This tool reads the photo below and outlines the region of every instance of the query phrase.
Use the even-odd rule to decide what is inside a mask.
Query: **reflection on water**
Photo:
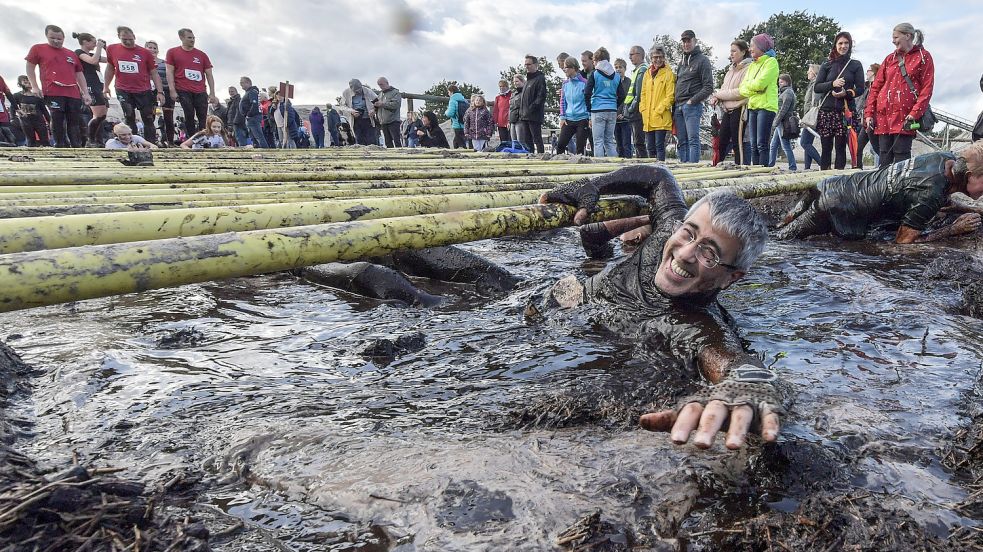
[[[607,520],[642,533],[670,535],[710,514],[739,518],[769,507],[791,510],[812,489],[832,485],[884,493],[885,500],[942,534],[956,524],[976,524],[950,508],[967,494],[939,464],[937,447],[960,424],[960,403],[978,378],[983,354],[983,322],[951,313],[958,296],[953,286],[921,280],[922,266],[936,254],[934,249],[830,242],[772,244],[751,275],[723,296],[753,348],[778,365],[797,390],[793,418],[785,422],[783,446],[762,456],[803,459],[798,465],[764,476],[745,473],[749,454],[671,447],[662,436],[633,429],[631,418],[650,401],[670,401],[683,372],[589,328],[553,323],[529,326],[519,313],[537,284],[598,267],[584,262],[574,232],[566,230],[526,238],[480,242],[467,247],[507,267],[527,281],[509,296],[487,299],[464,286],[418,282],[430,292],[455,298],[437,311],[383,305],[277,274],[2,315],[4,334],[26,360],[46,370],[34,383],[35,435],[28,452],[61,463],[72,450],[89,460],[130,467],[129,475],[153,481],[178,466],[207,471],[218,480],[207,497],[213,504],[277,535],[299,549],[372,520],[404,550],[508,548],[542,550],[577,519],[599,507]],[[370,341],[421,331],[426,346],[389,362],[367,360],[360,353]],[[572,423],[544,423],[533,410],[547,404],[561,405]],[[195,338],[174,349],[162,346],[159,339],[185,329]]]

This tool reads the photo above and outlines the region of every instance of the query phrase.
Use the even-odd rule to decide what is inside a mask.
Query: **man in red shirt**
[[[191,136],[200,129],[199,124],[203,125],[206,117],[209,102],[218,104],[212,72],[212,65],[207,55],[194,47],[196,38],[192,30],[184,28],[177,31],[182,43],[181,46],[169,49],[166,55],[166,78],[172,99],[180,102],[184,115],[187,135]],[[206,95],[206,80],[208,93]]]
[[[5,142],[11,144],[16,144],[16,140],[10,125],[11,118],[9,112],[17,110],[17,103],[11,91],[1,76],[0,78],[0,142]],[[4,96],[9,99],[11,104],[9,108],[4,104]]]
[[[164,104],[163,84],[157,71],[154,54],[148,50],[135,44],[135,35],[129,27],[119,26],[116,30],[121,43],[110,45],[107,49],[107,64],[104,81],[104,94],[109,97],[109,85],[116,77],[116,95],[120,102],[127,125],[131,128],[136,128],[136,111],[140,112],[144,125],[144,137],[148,142],[155,143],[157,138],[154,120],[155,108],[158,102]]]
[[[78,56],[73,52],[63,47],[64,33],[58,26],[49,25],[45,27],[46,44],[37,44],[32,47],[26,57],[26,71],[33,94],[43,96],[51,117],[51,129],[58,147],[82,147],[82,104],[90,105],[91,101]],[[38,84],[36,70],[40,66],[41,87]]]

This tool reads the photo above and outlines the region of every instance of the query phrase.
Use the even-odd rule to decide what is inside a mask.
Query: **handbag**
[[[920,126],[919,130],[923,132],[930,132],[937,122],[937,119],[932,111],[931,106],[929,105],[923,115],[917,120]],[[904,62],[904,55],[899,60],[899,65],[902,75],[917,101],[918,93],[912,81],[907,72]]]
[[[781,133],[782,138],[788,140],[798,138],[801,133],[800,125],[801,121],[796,114],[792,113],[783,121]]]
[[[800,120],[800,126],[815,129],[818,124],[818,114],[821,107],[832,92],[832,90],[826,93],[821,101],[815,106],[809,109]],[[845,71],[845,70],[850,63],[849,59],[834,80],[839,79]]]

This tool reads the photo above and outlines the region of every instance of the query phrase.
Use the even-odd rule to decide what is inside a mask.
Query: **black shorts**
[[[81,99],[68,97],[56,96],[45,96],[44,100],[47,107],[50,112],[60,112],[66,115],[75,114],[81,115],[83,108],[83,103]]]
[[[147,90],[143,92],[136,93],[123,91],[117,89],[116,93],[124,113],[131,109],[135,111],[142,111],[147,108],[151,108],[157,106],[156,94],[151,90]]]
[[[88,86],[87,88],[89,93],[91,97],[91,107],[101,106],[105,106],[109,104],[103,92],[102,87],[96,86]]]

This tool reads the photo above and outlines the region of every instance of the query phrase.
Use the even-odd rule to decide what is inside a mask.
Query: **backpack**
[[[464,125],[464,118],[467,111],[470,105],[468,101],[464,100],[457,100],[457,111],[456,116],[459,124]]]

